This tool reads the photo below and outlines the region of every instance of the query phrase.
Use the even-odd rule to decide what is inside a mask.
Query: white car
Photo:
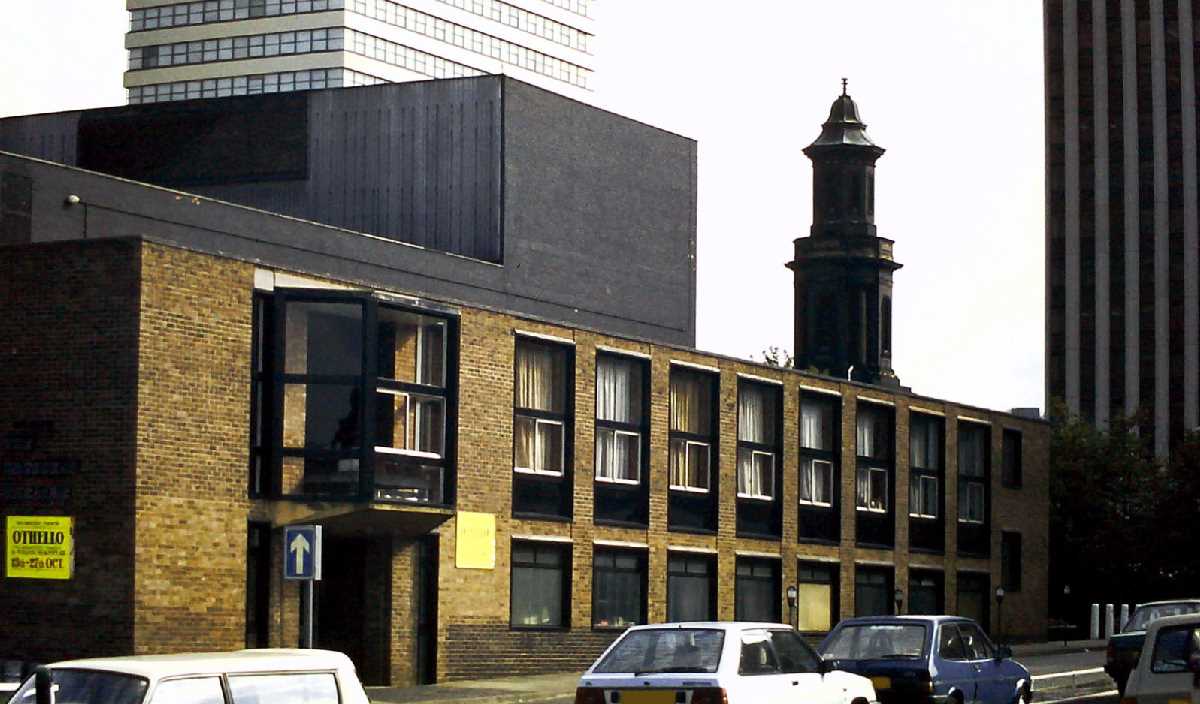
[[[576,704],[769,704],[773,702],[804,702],[808,704],[870,704],[877,699],[869,679],[843,672],[828,672],[820,657],[790,626],[775,623],[695,622],[630,627],[582,676],[576,691]]]
[[[1195,704],[1200,701],[1200,614],[1187,614],[1159,619],[1151,622],[1147,629],[1146,638],[1136,665],[1129,675],[1122,701],[1137,704]]]
[[[260,649],[229,652],[136,656],[72,660],[47,665],[55,701],[73,704],[286,704],[292,702],[311,704],[369,704],[350,659],[341,653],[321,650]],[[37,674],[27,679],[9,702],[13,704],[35,704]]]

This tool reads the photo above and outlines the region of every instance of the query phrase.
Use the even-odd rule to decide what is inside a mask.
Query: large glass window
[[[672,367],[670,383],[669,469],[670,475],[670,488],[677,491],[708,492],[711,487],[712,446],[715,435],[713,412],[715,377],[700,372]]]
[[[596,383],[596,429],[595,476],[598,481],[637,484],[641,481],[644,404],[644,362],[638,360],[603,354],[597,356]]]
[[[738,397],[738,497],[773,501],[776,493],[775,471],[777,455],[777,433],[776,428],[779,393],[776,387],[750,382],[740,382]]]
[[[856,449],[858,460],[856,479],[856,508],[860,511],[883,513],[889,511],[890,488],[889,481],[891,454],[891,411],[878,406],[860,403],[857,410],[856,423]]]
[[[893,603],[892,570],[888,568],[875,568],[858,566],[856,570],[855,583],[855,616],[866,616],[891,615],[894,609]]]
[[[518,337],[516,345],[514,383],[514,466],[516,471],[561,476],[564,468],[564,440],[567,429],[567,405],[566,350],[560,346]]]
[[[943,581],[940,573],[912,570],[909,575],[908,613],[919,615],[935,615],[943,613]]]
[[[511,615],[510,622],[513,627],[528,628],[564,628],[569,626],[569,593],[570,557],[568,545],[525,541],[514,541],[512,547]]]
[[[824,563],[801,562],[798,566],[797,605],[797,629],[802,632],[828,632],[836,620],[837,574],[837,565]]]
[[[667,620],[671,622],[708,621],[716,619],[715,585],[715,556],[709,555],[681,553],[670,553],[668,561],[667,594]]]
[[[910,417],[910,492],[909,515],[916,518],[935,519],[940,515],[940,499],[939,490],[943,451],[942,435],[943,421],[939,418],[913,413]]]
[[[801,399],[799,491],[799,504],[820,507],[831,507],[834,500],[836,450],[835,445],[835,420],[836,404],[833,399],[804,395]]]
[[[593,561],[593,626],[597,628],[622,628],[646,622],[646,555],[644,551],[619,550],[602,548],[596,548]]]
[[[256,704],[267,701],[301,701],[307,704],[339,704],[339,694],[335,675],[328,673],[290,673],[269,675],[258,674],[228,675],[229,689],[233,704]]]
[[[958,437],[958,469],[959,473],[958,494],[959,507],[958,520],[965,523],[984,523],[986,519],[987,483],[988,427],[970,423],[960,423]]]
[[[735,587],[735,619],[739,621],[780,622],[781,599],[780,588],[780,564],[778,560],[763,558],[749,558],[739,557],[736,564]]]

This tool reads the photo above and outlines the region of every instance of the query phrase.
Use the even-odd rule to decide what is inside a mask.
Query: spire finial
[[[843,90],[842,95],[845,96],[847,95],[847,87],[848,79],[844,77],[840,80],[842,81],[842,86]]]

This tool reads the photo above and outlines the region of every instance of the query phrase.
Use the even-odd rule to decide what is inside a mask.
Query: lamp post
[[[895,604],[895,615],[902,615],[902,606],[904,595],[902,590],[898,587],[894,589],[893,597]]]
[[[1064,584],[1063,591],[1063,599],[1064,597],[1063,607],[1064,615],[1068,617],[1063,619],[1065,625],[1069,626],[1069,619],[1070,609],[1069,598],[1071,591],[1069,584]],[[1069,628],[1063,628],[1064,641],[1063,644],[1065,648],[1067,645],[1067,641],[1070,630]]]
[[[995,591],[995,597],[998,609],[998,634],[997,642],[1001,642],[1003,639],[1003,613],[1002,608],[1005,592],[1002,586],[998,586]]]
[[[796,585],[790,585],[787,587],[786,594],[787,602],[789,607],[790,623],[794,628],[797,628],[797,605],[798,591]]]

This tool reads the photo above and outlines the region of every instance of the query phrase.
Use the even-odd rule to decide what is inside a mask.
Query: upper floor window
[[[913,517],[936,519],[939,515],[939,477],[942,467],[942,419],[919,414],[911,414],[910,419],[910,496],[909,514]]]
[[[832,399],[803,396],[801,400],[800,439],[801,453],[799,473],[799,503],[808,505],[828,507],[832,505],[833,497],[835,450],[835,418],[836,404]]]
[[[516,471],[557,476],[562,476],[565,461],[564,453],[567,418],[567,351],[561,346],[519,337],[516,342],[514,385],[514,466]]]
[[[966,523],[983,523],[986,519],[987,485],[986,481],[987,465],[988,427],[970,423],[960,423],[958,438],[958,470],[959,474],[958,495],[959,508],[958,521]]]
[[[1022,459],[1022,435],[1020,431],[1011,429],[1005,429],[1002,436],[1003,448],[1002,482],[1005,487],[1012,488],[1020,488],[1023,482]]]
[[[772,386],[751,382],[739,383],[738,403],[738,476],[738,497],[768,500],[773,500],[776,492],[775,479],[776,454],[778,389]]]
[[[859,459],[856,480],[856,509],[863,511],[883,513],[889,511],[889,471],[891,440],[890,413],[881,407],[867,404],[859,404],[856,419],[856,450]]]
[[[596,454],[596,480],[601,481],[635,484],[640,483],[642,462],[644,364],[638,360],[603,354],[597,356],[596,381]]]
[[[713,442],[715,436],[713,417],[714,382],[710,375],[689,370],[673,368],[671,372],[670,389],[669,466],[670,489],[682,491],[707,492],[711,489],[711,458]]]

